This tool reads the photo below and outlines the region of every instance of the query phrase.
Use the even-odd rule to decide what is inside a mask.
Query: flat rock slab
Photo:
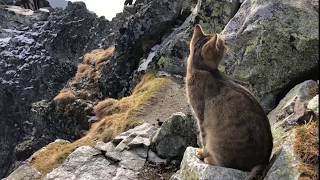
[[[183,159],[181,163],[181,169],[176,174],[171,177],[171,180],[186,180],[184,179],[193,180],[240,180],[245,179],[248,174],[245,172],[238,170],[227,168],[215,166],[213,166],[206,164],[202,161],[196,157],[196,149],[198,148],[188,147],[185,152],[184,155]]]

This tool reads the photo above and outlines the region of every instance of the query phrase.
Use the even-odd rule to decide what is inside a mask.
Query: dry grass
[[[68,156],[71,153],[77,148],[81,146],[89,145],[90,146],[94,145],[95,140],[90,139],[86,138],[83,138],[73,143],[67,144],[59,144],[55,143],[48,146],[47,146],[45,150],[41,152],[34,158],[33,158],[31,162],[34,168],[35,168],[44,176],[55,168],[57,167],[64,162],[64,161]]]
[[[156,78],[152,75],[146,75],[143,79],[137,86],[134,90],[131,96],[126,97],[119,100],[112,100],[108,99],[100,103],[95,107],[95,111],[101,120],[92,127],[96,130],[90,132],[89,135],[93,136],[97,136],[106,129],[111,127],[113,132],[111,138],[105,137],[103,138],[111,139],[122,132],[134,127],[142,122],[134,118],[138,116],[142,112],[143,108],[151,103],[153,98],[160,92],[162,88],[169,84],[170,80],[162,78]]]
[[[113,55],[114,49],[115,48],[109,48],[105,49],[98,49],[91,51],[93,52],[87,53],[84,57],[84,61],[82,61],[86,64],[96,65],[106,61]]]
[[[115,105],[117,101],[117,100],[110,98],[99,102],[94,108],[94,112],[96,117],[100,120],[104,117],[108,115],[110,115],[115,112],[117,107]]]
[[[55,103],[60,104],[65,104],[72,103],[76,98],[74,91],[68,89],[64,89],[62,90],[61,90],[59,94],[53,99]]]
[[[94,70],[90,65],[86,64],[79,64],[77,68],[77,71],[75,76],[75,80],[78,82],[85,77],[90,77],[88,76],[92,74]]]
[[[307,179],[318,179],[318,172],[317,168],[319,164],[319,135],[318,130],[319,126],[319,122],[312,122],[307,124],[306,124],[299,127],[295,129],[295,134],[294,151],[302,161],[303,163],[304,164],[300,165],[299,169],[302,174],[300,179],[306,180]]]
[[[94,145],[97,140],[102,140],[106,142],[112,140],[117,135],[142,123],[136,118],[146,106],[152,103],[153,98],[170,83],[170,80],[162,78],[157,78],[152,75],[146,75],[144,78],[134,91],[132,95],[121,99],[120,100],[108,99],[99,103],[95,108],[96,111],[101,120],[93,125],[86,136],[70,144],[57,144],[47,147],[47,150],[39,153],[31,162],[34,167],[44,175],[50,172],[64,162],[65,158],[77,148],[86,145]]]

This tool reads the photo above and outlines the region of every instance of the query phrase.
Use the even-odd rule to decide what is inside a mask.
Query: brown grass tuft
[[[106,61],[111,57],[112,57],[114,50],[114,48],[108,48],[106,49],[98,49],[94,50],[89,53],[87,53],[84,57],[84,61],[82,61],[86,64],[96,65]]]
[[[94,145],[97,140],[101,140],[105,142],[112,140],[115,136],[142,123],[141,121],[136,118],[146,106],[152,103],[153,98],[167,86],[170,82],[170,80],[162,78],[157,78],[152,75],[146,75],[139,85],[135,89],[132,95],[119,100],[111,99],[107,99],[97,104],[95,108],[96,115],[102,120],[93,124],[86,136],[70,144],[56,145],[49,147],[44,151],[39,153],[31,162],[34,167],[44,175],[50,172],[64,162],[65,158],[77,148],[86,145]]]
[[[78,82],[85,77],[87,77],[92,74],[93,70],[94,70],[90,65],[86,64],[79,64],[77,70],[75,77],[75,81]]]
[[[73,102],[76,98],[74,91],[67,89],[62,89],[58,95],[53,99],[55,103],[60,104],[68,104]]]
[[[83,138],[73,143],[67,144],[60,144],[54,143],[48,146],[47,146],[45,150],[41,152],[35,157],[31,160],[31,162],[32,166],[38,170],[44,176],[55,168],[62,164],[69,154],[79,147],[88,145],[93,147],[95,140],[90,139],[86,138]]]
[[[117,108],[117,106],[115,106],[115,105],[117,101],[117,100],[110,98],[99,102],[94,108],[94,110],[96,117],[100,120],[104,117],[108,115],[110,115],[114,113],[115,113],[115,112]]]
[[[304,164],[300,165],[299,169],[301,173],[302,174],[300,179],[318,179],[317,167],[319,164],[319,135],[318,130],[319,126],[319,122],[312,122],[307,124],[306,124],[296,128],[295,130],[295,134],[294,151],[296,153],[303,163]]]

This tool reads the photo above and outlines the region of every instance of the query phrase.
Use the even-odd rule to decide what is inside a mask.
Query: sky
[[[116,14],[117,13],[122,12],[125,0],[69,0],[73,2],[76,1],[81,1],[85,2],[88,9],[89,10],[94,12],[99,16],[104,16],[107,18],[105,19],[111,20]],[[66,5],[66,2],[63,0],[49,0],[51,6],[56,7],[61,7]]]

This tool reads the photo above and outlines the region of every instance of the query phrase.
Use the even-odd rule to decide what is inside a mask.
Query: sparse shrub
[[[301,173],[301,180],[314,179],[318,179],[319,174],[318,173],[317,167],[319,163],[319,134],[318,130],[319,126],[319,122],[312,122],[307,124],[306,124],[296,128],[295,131],[295,135],[294,152],[296,153],[303,163],[304,164],[300,165],[299,169]]]
[[[108,115],[110,115],[114,112],[116,108],[116,104],[117,100],[110,98],[99,102],[94,108],[94,110],[95,114],[98,119],[102,119],[104,117]]]
[[[110,128],[105,128],[101,134],[99,135],[99,139],[106,143],[107,142],[111,141],[113,136],[113,130]]]
[[[59,94],[53,99],[55,103],[60,104],[68,104],[73,102],[76,98],[74,91],[68,89],[64,89],[62,90],[61,90]]]
[[[86,64],[95,65],[97,65],[108,60],[113,54],[114,50],[114,48],[108,48],[106,49],[98,49],[94,50],[89,53],[87,53],[84,57],[84,61],[82,61]]]
[[[92,66],[91,68],[90,65],[86,64],[79,64],[77,70],[75,77],[75,80],[78,82],[84,77],[90,76],[89,75],[93,70]]]
[[[97,104],[94,110],[100,121],[93,124],[86,136],[70,144],[54,145],[39,153],[31,162],[34,167],[44,175],[50,172],[64,162],[65,158],[77,148],[81,146],[89,145],[93,146],[98,140],[108,142],[121,133],[141,124],[142,122],[135,118],[141,113],[145,106],[151,103],[154,97],[171,82],[170,80],[163,78],[158,78],[153,75],[146,75],[135,89],[131,96],[125,97],[119,100],[111,99],[107,99]],[[70,93],[68,89],[63,93]]]

